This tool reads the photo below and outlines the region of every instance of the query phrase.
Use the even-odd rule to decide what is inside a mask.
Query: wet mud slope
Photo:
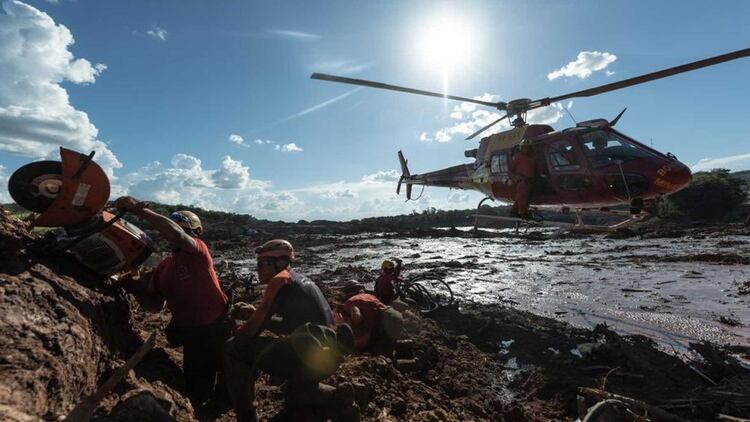
[[[405,312],[405,335],[414,341],[414,354],[420,363],[399,371],[386,358],[368,355],[347,358],[336,375],[325,381],[331,384],[354,383],[363,421],[524,421],[575,420],[596,402],[613,394],[637,400],[630,408],[639,415],[649,414],[649,420],[716,420],[719,414],[741,417],[750,415],[750,374],[739,359],[749,357],[745,348],[696,344],[692,352],[677,355],[661,352],[646,336],[621,336],[601,325],[590,331],[502,304],[461,300],[460,306],[441,309],[424,316],[415,310]],[[21,223],[0,211],[0,337],[0,420],[57,420],[93,391],[143,343],[150,333],[157,331],[156,346],[97,408],[94,420],[144,421],[191,420],[197,419],[185,396],[180,374],[181,350],[168,345],[162,331],[169,319],[168,313],[146,314],[126,295],[106,281],[93,278],[67,259],[39,250],[39,239]],[[329,297],[350,277],[372,283],[374,275],[371,253],[359,243],[362,239],[384,243],[400,239],[410,244],[450,238],[438,230],[414,234],[350,238],[321,234],[298,234],[292,239],[300,250],[299,267],[321,286]],[[238,300],[252,302],[258,299],[261,289],[251,281],[250,247],[275,234],[208,237],[223,283],[232,287]],[[285,409],[281,382],[264,376],[259,380],[256,399],[260,420],[322,420],[315,409]],[[450,277],[451,273],[469,270],[465,263],[446,256],[435,262],[417,262],[414,271],[429,271],[435,277]],[[233,411],[219,404],[201,413],[201,420],[234,420]],[[660,416],[642,406],[655,406],[675,417]],[[381,259],[386,251],[376,250]],[[327,251],[342,251],[330,256]]]

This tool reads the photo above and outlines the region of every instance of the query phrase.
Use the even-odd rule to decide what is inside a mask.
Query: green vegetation
[[[708,172],[698,172],[693,175],[693,180],[687,188],[671,196],[659,206],[659,213],[660,217],[683,217],[705,219],[713,219],[722,217],[745,200],[748,194],[746,184],[741,178],[734,177],[727,169],[715,169]]]

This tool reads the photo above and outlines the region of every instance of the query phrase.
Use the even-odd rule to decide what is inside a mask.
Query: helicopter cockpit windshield
[[[579,141],[583,151],[593,168],[597,168],[604,167],[617,162],[626,162],[635,159],[641,158],[654,157],[654,153],[611,131],[599,130],[595,130],[579,136]]]

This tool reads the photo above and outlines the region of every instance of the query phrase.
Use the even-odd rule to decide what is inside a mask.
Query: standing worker
[[[531,215],[529,211],[529,198],[533,182],[537,172],[535,158],[531,149],[531,143],[527,140],[522,140],[519,145],[519,150],[513,157],[509,165],[509,172],[515,187],[515,191],[514,202],[510,212],[511,216],[518,217],[525,219],[530,219]]]
[[[225,351],[225,371],[227,375],[227,385],[239,422],[258,420],[254,404],[255,382],[261,371],[287,381],[287,396],[294,404],[325,406],[335,403],[339,417],[342,412],[359,416],[359,410],[353,403],[353,395],[319,382],[334,373],[338,367],[342,358],[340,343],[345,343],[344,349],[351,349],[353,340],[351,330],[347,325],[333,331],[333,316],[329,305],[319,288],[309,279],[289,268],[294,256],[293,246],[286,240],[276,239],[267,242],[255,249],[259,282],[266,285],[260,305],[227,343]],[[266,337],[260,335],[266,329],[283,337]]]
[[[207,246],[199,237],[204,232],[199,217],[190,211],[176,211],[168,218],[149,209],[147,204],[129,196],[117,198],[114,205],[118,210],[130,212],[145,220],[167,240],[172,251],[171,255],[163,259],[151,276],[136,281],[128,275],[121,279],[123,287],[134,295],[145,310],[156,313],[162,310],[165,301],[173,317],[166,331],[169,342],[174,346],[183,346],[183,370],[187,395],[197,411],[211,398],[217,385],[217,375],[221,367],[221,354],[223,346],[230,333],[230,326],[226,315],[228,300],[221,288],[213,266],[212,258]]]

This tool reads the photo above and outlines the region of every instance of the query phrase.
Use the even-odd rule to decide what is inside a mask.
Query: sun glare
[[[423,65],[436,70],[445,75],[458,70],[470,63],[476,46],[476,41],[473,35],[473,27],[466,20],[459,17],[446,14],[432,19],[425,22],[417,34],[416,51]]]

